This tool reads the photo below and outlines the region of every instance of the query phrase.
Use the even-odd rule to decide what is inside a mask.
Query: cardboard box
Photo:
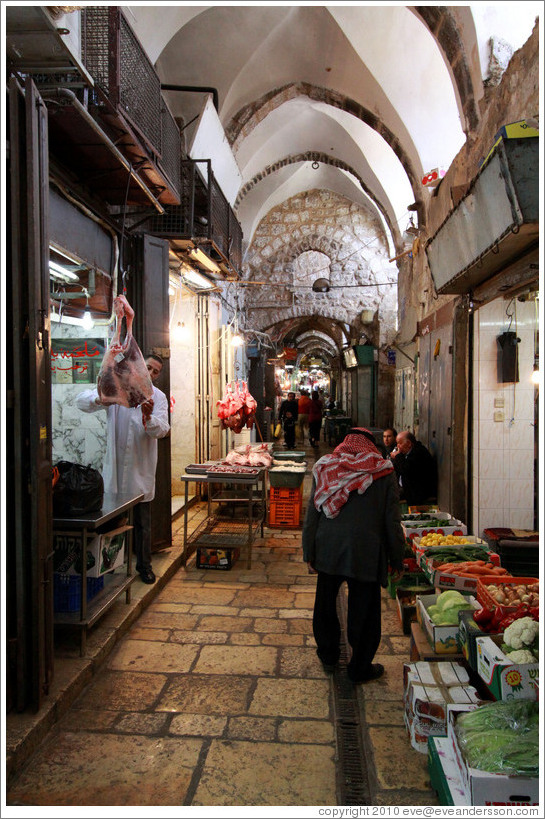
[[[447,736],[447,703],[460,703],[466,705],[477,705],[481,700],[475,688],[470,685],[468,673],[461,664],[452,662],[418,662],[413,664],[405,664],[403,668],[404,684],[404,717],[412,747],[422,753],[427,753],[427,737],[432,736]]]
[[[422,596],[417,599],[417,619],[426,635],[431,646],[436,653],[441,654],[453,654],[458,653],[458,634],[459,624],[454,625],[442,626],[436,625],[429,616],[427,610],[431,605],[436,604],[439,594]],[[472,609],[478,609],[479,605],[474,597],[469,596],[468,601],[471,605]]]
[[[477,672],[477,654],[476,637],[496,636],[482,630],[479,626],[473,619],[473,613],[470,611],[459,611],[459,622],[458,641],[459,649],[469,666]]]
[[[395,600],[397,588],[411,586],[415,586],[420,585],[427,588],[430,585],[428,580],[421,569],[418,569],[414,572],[406,572],[399,580],[395,581],[393,580],[391,575],[388,576],[388,591],[391,598]]]
[[[411,630],[411,623],[416,620],[416,596],[422,594],[435,594],[434,587],[427,585],[422,585],[416,593],[414,590],[402,588],[404,586],[399,586],[396,591],[396,599],[399,619],[402,626],[403,633],[410,636]]]
[[[429,641],[427,636],[418,622],[411,622],[411,635],[409,651],[409,655],[411,662],[425,661],[430,662],[434,662],[463,661],[463,656],[461,653],[451,654],[437,654],[430,645]]]
[[[465,790],[452,748],[452,744],[447,737],[428,737],[428,769],[430,776],[430,783],[437,796],[439,804],[443,806],[469,806],[470,798]]]
[[[500,648],[503,635],[476,637],[477,667],[478,673],[496,699],[537,699],[537,691],[535,683],[539,676],[539,662],[519,665],[511,662],[506,654]]]
[[[196,568],[204,569],[223,570],[230,570],[240,555],[240,549],[236,547],[222,549],[218,548],[197,547]]]
[[[462,785],[470,800],[470,804],[474,806],[527,806],[539,804],[539,778],[534,778],[486,772],[467,765],[463,756],[454,730],[458,714],[471,709],[457,705],[448,705],[447,735],[460,776]]]
[[[131,530],[132,526],[123,526],[106,533],[87,538],[87,576],[96,578],[121,566],[125,561],[125,533]],[[53,543],[54,551],[54,570],[60,574],[75,575],[81,574],[82,569],[81,560],[83,545],[83,534],[73,535],[59,532],[54,533]]]

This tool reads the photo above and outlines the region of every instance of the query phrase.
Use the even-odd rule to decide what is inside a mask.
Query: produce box
[[[458,642],[459,650],[463,655],[467,663],[473,670],[477,671],[477,652],[476,637],[497,636],[482,630],[478,624],[474,621],[472,611],[463,611],[458,612],[459,621]]]
[[[447,735],[460,776],[462,785],[468,796],[472,806],[527,806],[539,804],[539,778],[516,776],[486,772],[467,765],[461,751],[454,728],[456,723],[457,716],[462,712],[473,709],[455,704],[448,706],[447,729]]]
[[[427,636],[418,622],[413,621],[411,624],[411,634],[409,652],[410,662],[416,662],[421,661],[434,662],[463,661],[463,656],[461,653],[451,654],[437,654],[430,645]]]
[[[421,753],[427,753],[427,737],[432,736],[447,736],[447,703],[477,704],[481,701],[478,693],[469,683],[469,676],[462,664],[451,662],[418,662],[413,664],[404,664],[403,670],[404,688],[404,719],[412,746]]]
[[[426,525],[413,525],[406,521],[402,521],[402,527],[407,538],[420,537],[430,533],[435,533],[445,535],[467,535],[467,526],[461,522],[455,519],[451,519],[449,523],[444,525],[433,525],[435,521],[431,521]]]
[[[393,580],[391,575],[388,575],[388,591],[392,599],[396,599],[396,590],[400,587],[410,587],[415,586],[428,587],[429,583],[424,574],[423,571],[417,568],[414,572],[406,572],[399,580],[395,581]]]
[[[415,512],[406,512],[401,515],[402,522],[417,523],[423,523],[436,518],[448,520],[452,518],[452,514],[436,509],[435,511],[423,512],[413,513]]]
[[[458,636],[459,624],[442,626],[436,625],[430,617],[427,610],[432,605],[436,603],[439,596],[437,593],[433,595],[427,595],[417,598],[417,620],[425,633],[431,646],[436,653],[441,654],[453,654],[458,653]],[[469,596],[468,601],[474,610],[479,607],[475,597]]]
[[[537,693],[535,682],[539,677],[539,662],[521,665],[512,663],[507,656],[501,649],[503,635],[485,636],[476,638],[477,663],[477,672],[496,699],[537,699]]]
[[[230,570],[240,555],[240,549],[237,547],[223,549],[217,548],[197,547],[196,568],[218,570]]]
[[[435,594],[434,588],[429,585],[421,585],[412,589],[399,586],[396,590],[396,598],[399,618],[404,635],[410,635],[411,631],[411,624],[416,618],[416,600],[418,595]],[[417,587],[418,591],[414,591]]]
[[[451,741],[446,737],[438,737],[430,736],[428,740],[428,770],[430,777],[430,783],[437,796],[438,801],[441,806],[469,806],[469,798],[464,788],[461,777],[454,755]]]
[[[133,528],[130,526],[123,526],[106,533],[97,535],[93,538],[88,538],[87,545],[87,576],[96,578],[121,566],[125,559],[125,533]],[[63,574],[78,575],[82,572],[81,558],[83,546],[83,534],[71,535],[56,532],[53,541],[54,554],[53,558],[55,571]]]
[[[426,505],[418,505],[408,506],[408,514],[427,512],[431,512],[435,513],[435,512],[439,511],[439,506],[432,504]]]

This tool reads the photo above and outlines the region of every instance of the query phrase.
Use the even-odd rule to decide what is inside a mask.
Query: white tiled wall
[[[534,333],[537,326],[536,312],[534,302],[498,299],[478,310],[476,317],[474,363],[473,511],[474,531],[480,536],[486,527],[534,528],[534,407],[536,392],[531,380],[534,361]],[[503,383],[497,381],[497,336],[508,330],[516,332],[518,339],[519,381],[515,383]],[[495,421],[493,414],[498,411],[503,412],[504,421]],[[503,399],[504,407],[495,407],[494,399]]]

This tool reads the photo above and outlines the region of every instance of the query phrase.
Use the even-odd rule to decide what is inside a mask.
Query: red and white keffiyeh
[[[323,511],[327,518],[336,518],[351,492],[357,490],[359,494],[363,494],[373,481],[385,476],[393,471],[393,466],[390,460],[385,460],[373,442],[367,436],[370,432],[362,427],[348,433],[343,442],[334,449],[333,453],[323,456],[314,466],[313,473],[316,483],[314,502],[316,509]]]

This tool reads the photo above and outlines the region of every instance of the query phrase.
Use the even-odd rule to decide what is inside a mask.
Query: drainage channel
[[[344,806],[372,804],[371,789],[366,756],[364,751],[360,709],[358,703],[356,688],[347,677],[348,649],[344,624],[346,623],[346,599],[341,589],[337,602],[337,609],[342,632],[339,664],[333,675],[333,704],[334,710],[338,759],[337,776],[338,804]]]

